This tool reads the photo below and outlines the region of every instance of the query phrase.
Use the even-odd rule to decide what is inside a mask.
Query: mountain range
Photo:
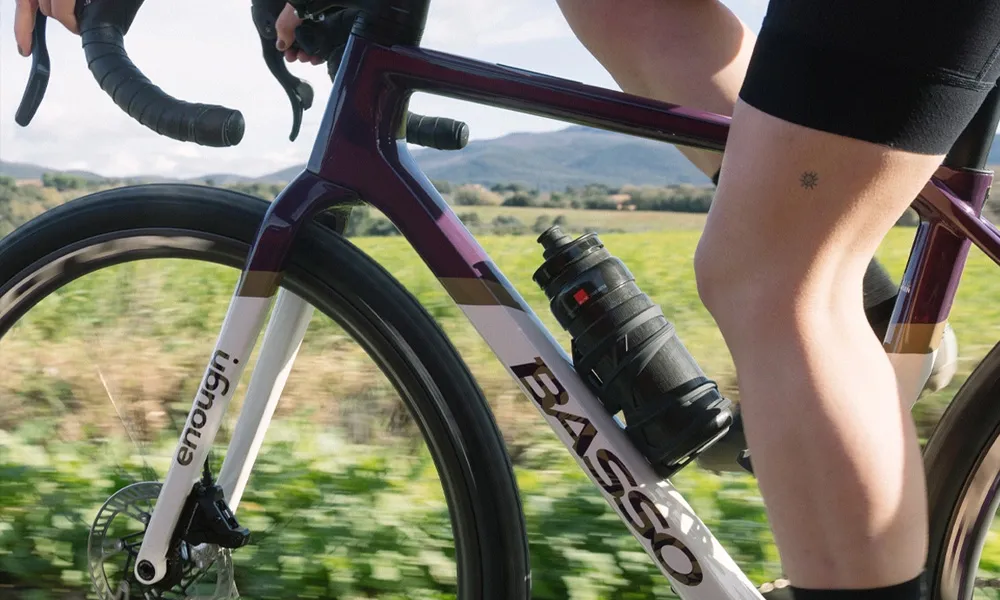
[[[442,151],[420,148],[412,148],[414,158],[430,178],[458,183],[478,183],[486,185],[517,182],[543,190],[563,189],[567,186],[600,183],[615,186],[627,184],[644,185],[664,185],[681,183],[708,184],[708,178],[694,168],[673,145],[582,126],[573,126],[558,131],[539,133],[514,133],[493,139],[471,141],[462,151]],[[216,185],[254,182],[285,183],[304,168],[300,165],[256,177],[219,173],[184,179],[184,181],[211,181]],[[38,179],[43,173],[59,171],[37,165],[0,161],[0,174],[20,179]],[[127,178],[131,181],[179,181],[166,177],[152,175]],[[1000,144],[995,143],[989,157],[989,164],[1000,164]],[[89,179],[100,179],[101,175],[87,171],[65,171]]]

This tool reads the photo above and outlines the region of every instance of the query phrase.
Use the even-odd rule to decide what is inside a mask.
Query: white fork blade
[[[264,335],[259,357],[249,383],[245,400],[236,424],[218,479],[218,484],[222,487],[229,507],[235,514],[263,440],[315,309],[308,302],[282,288],[279,293]]]

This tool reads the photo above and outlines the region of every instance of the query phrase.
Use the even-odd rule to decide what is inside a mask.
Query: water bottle
[[[611,415],[622,415],[628,436],[660,476],[668,477],[687,464],[700,452],[725,435],[733,421],[731,402],[722,396],[715,382],[708,379],[679,339],[673,325],[654,302],[638,288],[633,276],[620,259],[611,255],[594,232],[573,240],[556,225],[541,234],[537,241],[542,245],[544,262],[532,277],[550,301],[550,308],[560,324],[571,336],[573,365],[585,383]]]

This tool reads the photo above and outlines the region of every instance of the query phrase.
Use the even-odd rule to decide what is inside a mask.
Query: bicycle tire
[[[997,485],[1000,481],[1000,415],[997,403],[1000,398],[1000,344],[996,344],[964,383],[936,426],[924,449],[924,463],[927,476],[930,528],[927,568],[930,598],[936,600],[954,600],[971,597],[983,538],[1000,501]],[[988,517],[985,529],[976,530],[975,524],[984,517]]]
[[[305,299],[350,332],[407,401],[435,461],[449,505],[459,568],[459,598],[508,600],[530,597],[530,572],[524,518],[511,462],[486,399],[463,360],[435,321],[399,282],[361,250],[327,227],[314,222],[302,229],[290,254],[283,286]],[[53,290],[81,276],[107,266],[144,258],[192,257],[241,269],[270,203],[254,197],[222,189],[191,185],[149,184],[97,192],[47,211],[0,240],[0,337],[24,313]],[[197,251],[173,241],[136,243],[148,239],[176,240],[179,235],[206,241]]]

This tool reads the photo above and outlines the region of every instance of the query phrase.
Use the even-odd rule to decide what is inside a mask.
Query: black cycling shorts
[[[771,0],[751,60],[748,74],[739,96],[744,102],[768,114],[803,126],[921,154],[945,154],[966,126],[1000,76],[1000,0]]]

